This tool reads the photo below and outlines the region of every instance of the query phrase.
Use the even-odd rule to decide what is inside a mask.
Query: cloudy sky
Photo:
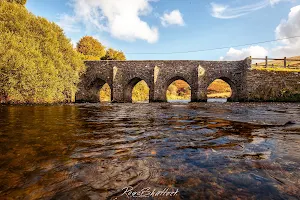
[[[236,60],[243,59],[248,56],[259,57],[269,56],[274,57],[279,57],[300,55],[300,37],[291,39],[274,42],[237,47],[242,44],[248,44],[285,38],[289,37],[300,36],[300,0],[183,0],[28,0],[26,7],[34,14],[45,17],[49,20],[58,23],[75,45],[82,36],[89,35],[95,37],[106,46],[124,51],[129,60],[154,59],[178,59],[211,60]],[[219,48],[228,47],[224,49],[194,52],[198,50]],[[175,54],[160,54],[171,52],[190,52]],[[152,54],[139,54],[141,53],[154,53]]]

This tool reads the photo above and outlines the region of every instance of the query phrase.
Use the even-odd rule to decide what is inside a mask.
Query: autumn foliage
[[[83,36],[77,44],[77,50],[81,55],[82,60],[86,61],[87,60],[91,61],[94,60],[126,60],[126,58],[123,52],[122,51],[118,51],[111,48],[110,47],[107,51],[106,48],[99,41],[91,36]]]
[[[126,58],[123,52],[122,51],[118,51],[111,48],[110,48],[106,51],[106,55],[102,58],[100,59],[103,60],[126,60]]]
[[[49,22],[44,18],[36,16],[27,11],[25,7],[17,3],[12,3],[5,1],[0,1],[0,99],[5,102],[20,103],[42,103],[69,102],[74,100],[74,95],[77,89],[77,85],[80,75],[84,72],[85,68],[83,63],[78,53],[74,51],[71,42],[65,36],[62,29],[54,23]],[[26,1],[17,0],[13,2],[25,3]]]
[[[99,60],[103,57],[104,57],[106,53],[105,46],[104,46],[96,39],[90,36],[86,36],[82,38],[81,38],[79,42],[77,44],[77,51],[83,55],[82,59],[83,58],[85,60]]]
[[[28,0],[6,0],[7,2],[14,3],[19,3],[17,4],[25,5],[27,1]]]

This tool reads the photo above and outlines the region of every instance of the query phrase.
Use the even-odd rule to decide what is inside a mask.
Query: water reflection
[[[213,103],[212,102],[222,103],[226,103],[227,102],[227,98],[209,98],[208,97],[207,102]]]
[[[27,199],[129,199],[122,195],[122,189],[127,186],[132,186],[137,190],[147,187],[155,189],[178,188],[180,193],[175,199],[280,199],[298,198],[300,193],[300,163],[300,122],[298,118],[300,113],[300,104],[245,104],[239,103],[217,104],[198,103],[184,104],[169,104],[93,104],[58,106],[0,106],[0,198]],[[170,199],[164,196],[159,199]]]
[[[180,99],[176,100],[168,100],[169,103],[176,103],[180,104],[181,103],[185,104],[190,103],[190,100],[185,100]]]

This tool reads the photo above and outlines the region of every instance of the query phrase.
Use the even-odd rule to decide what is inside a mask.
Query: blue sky
[[[300,36],[300,0],[216,0],[212,1],[208,0],[28,0],[26,6],[34,15],[42,16],[51,21],[58,23],[64,30],[67,36],[75,45],[82,36],[90,35],[96,38],[106,46],[121,50],[126,54],[127,59],[132,60],[160,59],[164,60],[171,59],[215,60],[239,60],[251,55],[255,57],[271,56],[278,57],[300,55],[300,38],[296,38],[277,42],[234,48],[230,48],[213,51],[178,54],[128,54],[133,53],[153,52],[151,53],[187,51],[232,46],[295,36]]]

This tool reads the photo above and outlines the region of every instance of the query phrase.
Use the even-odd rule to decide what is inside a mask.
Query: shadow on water
[[[132,186],[136,192],[146,188],[161,190],[165,188],[180,191],[175,199],[279,199],[298,198],[300,193],[300,175],[299,170],[300,164],[300,124],[296,117],[300,112],[300,104],[212,104],[203,103],[191,104],[160,104],[91,104],[56,106],[0,106],[0,198],[26,199],[127,199],[122,188]],[[294,119],[294,123],[286,124],[285,121]],[[160,196],[159,199],[170,199],[170,197]]]

